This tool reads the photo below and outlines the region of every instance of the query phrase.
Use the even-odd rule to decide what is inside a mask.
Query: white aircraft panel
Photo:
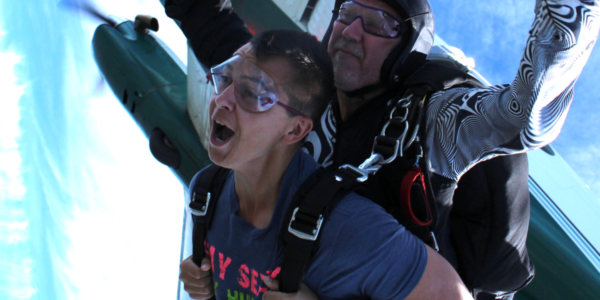
[[[210,124],[210,118],[208,112],[208,107],[210,96],[213,91],[212,85],[206,83],[206,73],[196,58],[192,50],[188,46],[188,113],[202,144],[205,149],[208,149],[208,143]]]
[[[182,261],[193,253],[192,235],[193,227],[193,223],[189,209],[190,197],[188,190],[184,187],[184,206],[185,204],[183,231],[182,235],[181,256],[180,261]],[[179,280],[178,293],[177,300],[191,300],[188,294],[183,287],[183,283]]]
[[[321,40],[323,37],[329,25],[332,16],[332,12],[334,5],[334,0],[319,0],[316,4],[307,27],[308,27],[308,32],[316,36]]]
[[[274,3],[295,22],[299,22],[305,10],[309,0],[273,0],[273,4]]]

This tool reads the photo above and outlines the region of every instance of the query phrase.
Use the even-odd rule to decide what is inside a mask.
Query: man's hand
[[[291,293],[291,294],[279,292],[278,281],[267,276],[263,277],[263,281],[270,290],[263,294],[263,300],[318,300],[318,297],[303,283],[301,283],[299,291],[296,293]]]
[[[211,267],[210,261],[208,257],[203,258],[200,268],[192,260],[192,255],[183,261],[180,265],[180,270],[181,270],[179,278],[184,284],[184,290],[188,292],[190,298],[200,300],[209,299],[214,296],[214,290]]]

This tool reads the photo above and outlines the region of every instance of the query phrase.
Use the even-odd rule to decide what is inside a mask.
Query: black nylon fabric
[[[432,87],[432,90],[437,91],[445,90],[454,87],[474,87],[481,88],[485,87],[482,83],[472,76],[458,69],[449,63],[441,61],[427,61],[416,71],[414,75],[410,77],[405,81],[404,85],[409,87],[421,85],[426,85]],[[442,76],[439,74],[441,73],[445,74]]]
[[[499,157],[478,164],[462,177],[455,192],[453,208],[449,218],[451,231],[450,238],[452,243],[462,249],[456,253],[459,267],[458,271],[467,286],[473,286],[482,291],[495,294],[519,289],[534,273],[534,266],[530,260],[525,246],[530,216],[530,199],[528,185],[528,162],[526,154]],[[478,199],[478,201],[468,201],[471,199]]]
[[[181,22],[181,28],[196,56],[200,63],[207,68],[214,66],[223,62],[231,57],[234,52],[249,41],[252,37],[243,20],[239,18],[236,14],[226,10],[218,11],[219,0],[167,0],[165,4],[165,11],[168,16]]]

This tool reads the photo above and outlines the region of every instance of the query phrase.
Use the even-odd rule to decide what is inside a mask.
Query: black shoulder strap
[[[320,168],[312,174],[301,186],[296,193],[288,211],[281,230],[281,236],[284,246],[284,255],[279,276],[279,287],[281,292],[290,293],[298,291],[299,287],[318,244],[320,231],[327,219],[326,211],[331,209],[337,202],[354,189],[358,175],[342,169],[330,170]]]
[[[192,238],[193,250],[193,256],[192,261],[199,267],[205,254],[204,247],[204,242],[206,237],[206,233],[208,229],[220,194],[229,170],[213,164],[209,166],[200,173],[194,183],[189,189],[192,194],[189,206],[193,216],[194,222]]]

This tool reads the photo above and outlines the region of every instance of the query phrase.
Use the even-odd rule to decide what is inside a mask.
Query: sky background
[[[147,141],[137,126],[107,88],[98,88],[99,74],[92,58],[91,39],[97,23],[70,11],[58,8],[55,0],[10,1],[0,0],[0,169],[0,299],[173,299],[176,294],[183,211],[183,188],[167,168],[154,160],[149,151]],[[127,1],[102,1],[103,11],[132,20],[136,14],[165,15],[159,1]],[[173,22],[162,19],[164,40],[179,47],[181,56],[185,58],[185,39]]]
[[[168,169],[152,159],[146,139],[133,121],[108,89],[98,85],[100,76],[93,61],[90,43],[96,23],[78,14],[59,9],[56,0],[34,0],[22,1],[0,0],[0,299],[174,299],[176,291],[183,210],[183,188]],[[477,0],[431,0],[436,19],[436,33],[450,45],[460,48],[477,62],[477,70],[493,84],[510,83],[515,75],[533,17],[534,0],[481,1]],[[552,144],[596,194],[600,195],[600,140],[596,135],[600,122],[599,80],[600,54],[596,48],[575,89],[575,99],[560,137]],[[106,12],[129,20],[141,13],[158,16],[161,28],[157,34],[186,62],[185,39],[176,26],[167,19],[158,0],[103,0],[99,6]]]

